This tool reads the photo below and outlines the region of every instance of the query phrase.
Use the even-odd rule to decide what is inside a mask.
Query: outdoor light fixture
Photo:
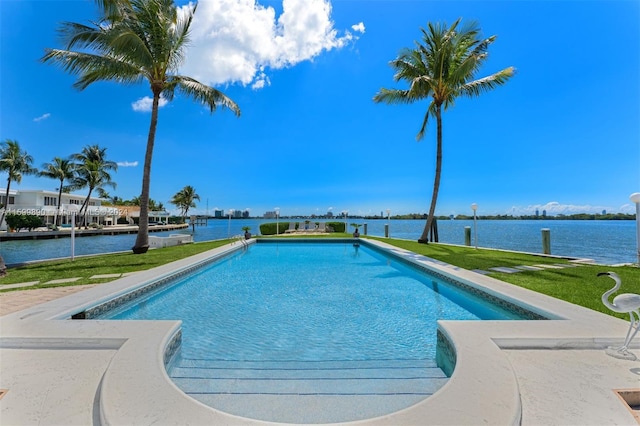
[[[275,207],[274,210],[275,210],[276,218],[277,229],[276,230],[276,235],[279,235],[279,217],[280,209],[279,207]]]
[[[75,255],[75,236],[76,220],[79,209],[77,205],[69,204],[66,209],[71,216],[71,260],[74,261]]]
[[[231,238],[230,230],[231,228],[231,218],[234,212],[234,209],[230,209],[228,212],[229,216],[228,233],[228,238]]]
[[[630,200],[635,204],[636,210],[636,229],[637,233],[636,237],[637,247],[637,262],[640,267],[640,193],[637,192],[630,195]]]
[[[474,237],[475,247],[477,250],[477,218],[476,213],[478,206],[476,203],[472,203],[471,207],[473,211],[474,221]]]

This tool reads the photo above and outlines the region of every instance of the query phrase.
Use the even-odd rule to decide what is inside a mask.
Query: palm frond
[[[192,78],[184,76],[172,76],[169,83],[174,84],[176,89],[200,103],[209,107],[210,111],[213,112],[220,106],[230,109],[236,116],[240,116],[240,110],[237,104],[220,91],[212,87],[203,84]]]
[[[515,75],[515,67],[508,67],[494,74],[469,82],[462,86],[461,86],[459,91],[461,95],[472,97],[478,96],[483,93],[494,89],[499,86],[504,85],[509,79]]]

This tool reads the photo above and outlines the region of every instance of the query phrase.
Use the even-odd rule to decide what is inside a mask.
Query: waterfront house
[[[7,213],[34,215],[41,217],[45,225],[53,224],[59,211],[61,218],[60,223],[66,225],[71,223],[71,216],[79,211],[86,197],[82,195],[62,193],[60,210],[57,206],[58,196],[58,191],[34,190],[10,190],[8,200],[5,204],[5,195],[0,196],[0,203],[6,205]],[[87,211],[88,217],[88,223],[95,223],[101,225],[111,225],[116,223],[120,213],[119,209],[111,206],[102,206],[103,199],[96,197],[90,197]],[[0,230],[6,230],[6,222],[0,223]]]

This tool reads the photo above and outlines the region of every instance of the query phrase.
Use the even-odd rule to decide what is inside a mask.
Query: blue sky
[[[193,185],[201,198],[196,211],[249,208],[254,216],[279,207],[282,215],[348,211],[352,214],[376,214],[389,208],[392,214],[428,211],[435,169],[435,121],[431,121],[423,141],[415,141],[427,103],[391,106],[373,103],[372,98],[381,87],[405,88],[394,81],[389,62],[421,36],[419,28],[436,21],[477,20],[485,36],[497,34],[482,76],[514,65],[518,74],[504,86],[474,99],[462,98],[443,115],[443,171],[436,214],[471,214],[470,203],[478,203],[478,214],[528,214],[545,208],[549,214],[584,212],[634,212],[628,195],[640,191],[640,1],[498,1],[290,0],[284,1],[202,0],[193,23],[191,45],[181,72],[211,84],[232,98],[243,110],[240,119],[222,109],[212,114],[193,101],[178,97],[160,109],[152,172],[151,197],[172,208],[167,201],[185,185]],[[97,17],[92,0],[58,1],[0,0],[0,139],[15,139],[33,156],[38,167],[58,156],[68,156],[93,143],[107,148],[108,158],[121,164],[114,176],[118,188],[108,192],[126,199],[139,195],[150,113],[143,109],[150,91],[147,85],[119,86],[114,83],[96,83],[80,93],[71,87],[76,78],[53,66],[39,63],[45,48],[62,48],[56,32],[61,21],[86,22]],[[26,176],[14,189],[56,189],[56,181]]]

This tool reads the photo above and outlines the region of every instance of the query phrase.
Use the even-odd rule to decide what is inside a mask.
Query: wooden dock
[[[38,231],[4,232],[0,232],[0,241],[31,240],[46,239],[69,238],[71,235],[71,228],[61,228],[56,231],[46,230],[48,231]],[[101,235],[138,234],[138,226],[120,225],[105,227],[101,229],[75,229],[75,237],[81,237]],[[188,224],[174,224],[166,225],[152,225],[148,227],[149,233],[158,232],[169,231],[188,228]]]

